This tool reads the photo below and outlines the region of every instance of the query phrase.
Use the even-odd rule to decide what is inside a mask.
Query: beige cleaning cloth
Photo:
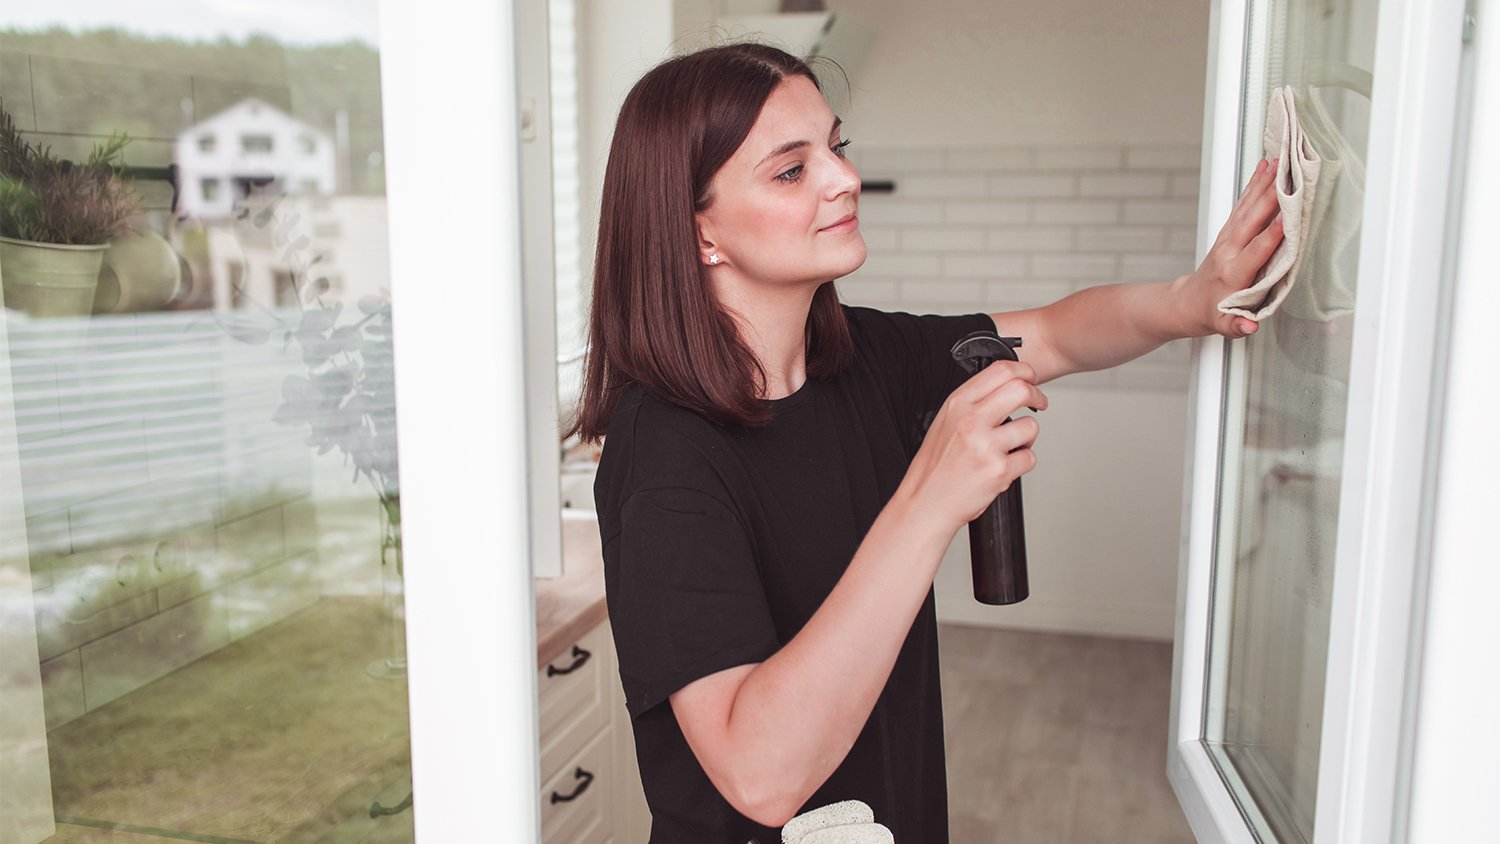
[[[1353,313],[1355,304],[1355,287],[1359,237],[1364,195],[1365,172],[1362,159],[1343,136],[1338,123],[1317,88],[1310,88],[1305,98],[1299,101],[1299,125],[1322,156],[1316,199],[1298,283],[1281,307],[1285,314],[1306,320],[1325,322]]]
[[[874,823],[873,809],[861,801],[849,800],[824,806],[793,818],[782,829],[782,844],[894,844],[893,834],[884,825]]]
[[[1322,160],[1300,127],[1292,87],[1286,86],[1272,90],[1263,137],[1265,156],[1279,158],[1275,184],[1285,237],[1251,286],[1228,296],[1219,303],[1219,311],[1260,321],[1273,314],[1293,287],[1299,270],[1312,216]]]

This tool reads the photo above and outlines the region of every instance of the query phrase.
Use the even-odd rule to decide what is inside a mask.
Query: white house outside
[[[179,167],[179,211],[205,220],[233,215],[238,202],[253,193],[300,195],[331,195],[336,189],[336,147],[329,135],[259,99],[248,98],[177,135],[174,155]]]

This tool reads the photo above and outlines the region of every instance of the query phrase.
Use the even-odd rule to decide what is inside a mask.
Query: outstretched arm
[[[1217,333],[1232,338],[1253,334],[1259,328],[1255,321],[1218,312],[1217,303],[1231,293],[1249,286],[1283,238],[1274,185],[1275,167],[1264,160],[1258,167],[1198,270],[1172,281],[1146,284],[1110,284],[1085,289],[1042,308],[991,314],[1002,334],[1020,336],[1025,340],[1018,356],[1036,369],[1040,383],[1075,372],[1104,369],[1130,361],[1171,340]]]

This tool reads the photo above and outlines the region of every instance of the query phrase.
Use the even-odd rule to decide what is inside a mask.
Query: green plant
[[[58,159],[48,146],[30,143],[23,137],[9,112],[0,108],[0,236],[49,244],[101,245],[129,231],[129,219],[140,210],[140,200],[129,180],[122,173],[124,149],[130,140],[126,134],[116,134],[94,147],[87,161],[81,164]]]

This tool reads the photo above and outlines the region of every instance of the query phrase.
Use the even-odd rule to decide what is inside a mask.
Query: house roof
[[[204,130],[220,123],[228,122],[232,118],[250,112],[260,111],[269,112],[275,120],[289,122],[295,124],[308,134],[312,134],[325,141],[331,141],[329,134],[291,115],[279,108],[257,97],[247,97],[219,111],[179,133],[178,137],[201,134]]]

